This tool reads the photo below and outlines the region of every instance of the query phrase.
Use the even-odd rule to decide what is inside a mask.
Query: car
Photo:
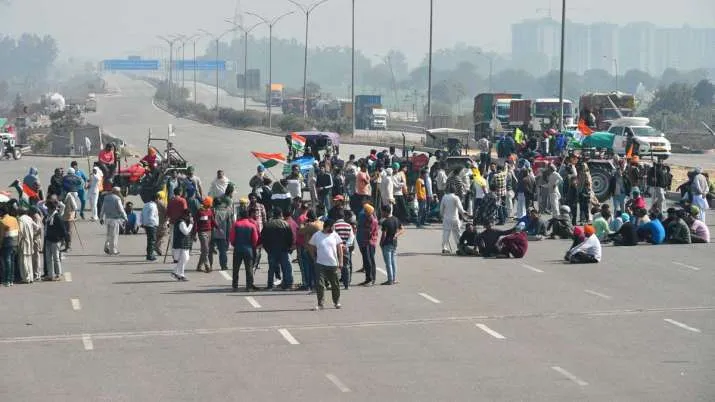
[[[615,154],[624,155],[628,152],[629,138],[634,138],[638,146],[638,153],[643,156],[647,156],[652,155],[656,157],[664,159],[670,156],[671,152],[671,143],[662,132],[648,125],[650,119],[639,117],[624,117],[614,121],[607,132],[615,135],[613,146]]]

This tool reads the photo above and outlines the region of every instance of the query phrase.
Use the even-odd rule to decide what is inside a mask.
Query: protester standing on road
[[[173,228],[173,239],[172,243],[173,257],[177,262],[171,275],[177,280],[182,281],[188,281],[185,275],[185,270],[190,258],[190,251],[192,244],[191,234],[193,229],[193,224],[190,211],[187,208],[180,219],[178,219]]]
[[[79,212],[80,218],[84,220],[85,219],[84,214],[86,203],[86,198],[85,189],[87,188],[88,180],[89,180],[87,176],[78,166],[78,161],[72,161],[70,165],[71,168],[74,169],[75,175],[82,180],[82,185],[77,191],[80,203]]]
[[[155,201],[157,208],[159,220],[159,223],[157,227],[157,231],[155,245],[155,254],[160,256],[163,255],[163,249],[164,251],[163,243],[166,237],[168,232],[167,219],[167,213],[166,194],[163,190],[157,193],[158,196]]]
[[[34,281],[33,270],[33,257],[34,235],[37,226],[39,226],[30,215],[28,210],[23,208],[18,211],[19,236],[18,237],[18,255],[17,260],[18,262],[20,275],[23,283],[31,283]]]
[[[426,219],[429,206],[429,202],[432,198],[431,181],[427,169],[423,168],[420,172],[420,177],[417,178],[415,185],[415,196],[418,202],[418,217],[416,225],[419,228],[423,227],[426,223]]]
[[[142,219],[142,225],[144,228],[146,235],[146,261],[155,261],[156,259],[155,255],[157,232],[159,224],[159,211],[156,203],[160,196],[157,192],[154,197],[154,199],[144,204],[141,215]]]
[[[265,176],[265,167],[262,165],[258,165],[256,170],[256,174],[249,179],[249,186],[252,190],[252,192],[257,192],[263,185],[263,180]]]
[[[280,284],[283,290],[287,290],[291,289],[293,284],[292,267],[290,260],[289,253],[293,245],[293,233],[287,222],[283,220],[282,211],[278,208],[273,208],[271,215],[271,219],[265,225],[260,235],[262,245],[268,254],[268,261],[269,267],[267,287],[269,289]],[[277,279],[279,272],[282,273],[282,279],[274,283],[274,275]]]
[[[448,187],[445,194],[442,199],[440,205],[440,214],[442,217],[443,224],[442,241],[442,254],[449,254],[452,249],[450,239],[450,234],[454,239],[456,252],[456,247],[459,243],[459,239],[461,235],[461,217],[466,214],[466,213],[459,198],[453,193],[451,188]]]
[[[0,206],[0,256],[2,257],[3,275],[2,279],[4,286],[12,286],[14,281],[14,277],[16,266],[16,255],[18,246],[20,229],[18,221],[15,217],[10,215],[7,206],[4,204]]]
[[[549,202],[551,210],[552,217],[556,217],[559,213],[560,202],[561,196],[559,189],[563,181],[561,177],[551,164],[548,168],[547,185],[549,197]]]
[[[180,219],[182,218],[186,210],[188,210],[188,204],[185,198],[181,194],[181,189],[177,187],[173,192],[173,196],[168,203],[166,212],[166,216],[170,224],[173,225]]]
[[[90,221],[96,221],[99,219],[98,212],[98,202],[100,190],[102,186],[102,177],[101,170],[96,166],[92,168],[92,172],[88,180],[87,187],[87,196],[91,212],[91,216]]]
[[[692,204],[698,207],[699,209],[698,219],[704,223],[706,223],[706,212],[709,207],[705,197],[710,191],[707,178],[703,175],[702,168],[698,167],[694,169],[694,175],[691,186]]]
[[[196,270],[199,271],[203,270],[207,273],[211,272],[212,268],[209,263],[209,255],[212,232],[216,225],[214,214],[212,209],[213,199],[208,196],[203,199],[200,207],[196,215],[195,225],[195,229],[200,245],[200,255]]]
[[[228,257],[227,253],[231,228],[235,221],[234,215],[234,211],[231,207],[231,204],[227,205],[219,200],[214,199],[214,214],[216,226],[213,230],[210,250],[209,255],[209,265],[213,267],[214,255],[217,250],[220,268],[223,272],[228,269]],[[245,214],[248,214],[247,209]]]
[[[396,276],[397,262],[397,241],[404,231],[402,224],[399,219],[392,215],[392,208],[389,206],[384,206],[382,211],[384,218],[381,225],[382,232],[381,237],[380,244],[382,251],[383,257],[386,267],[387,277],[387,281],[383,282],[382,285],[393,285],[399,283]]]
[[[104,225],[106,223],[107,232],[106,233],[106,240],[104,248],[104,252],[110,255],[119,255],[118,245],[119,233],[122,222],[126,222],[128,218],[123,206],[120,196],[122,190],[118,187],[113,187],[111,194],[105,196],[100,217],[100,224]]]
[[[186,193],[186,197],[189,199],[195,197],[199,199],[204,199],[204,192],[202,186],[202,182],[200,178],[195,174],[195,170],[193,166],[189,166],[186,170],[185,184]]]
[[[31,217],[35,223],[33,236],[32,259],[32,264],[34,275],[34,281],[38,281],[41,279],[43,272],[43,260],[44,226],[42,214],[36,206],[31,206],[29,212]]]
[[[65,242],[65,247],[63,251],[71,251],[71,242],[72,238],[71,231],[72,227],[77,219],[78,212],[80,205],[78,194],[74,186],[67,190],[64,200],[63,220],[66,227],[67,235]],[[74,176],[72,167],[68,171],[68,175]]]
[[[358,216],[357,223],[357,241],[362,257],[363,262],[361,271],[365,271],[365,280],[359,285],[364,286],[371,286],[375,284],[376,276],[376,268],[375,255],[378,239],[378,230],[379,224],[375,215],[373,206],[368,203],[364,203],[362,212]]]
[[[316,263],[316,272],[318,276],[317,293],[317,299],[318,303],[314,310],[322,310],[323,306],[325,286],[326,281],[330,284],[332,300],[336,309],[341,309],[341,304],[339,303],[340,293],[340,286],[338,282],[338,272],[342,269],[343,253],[343,243],[339,235],[333,231],[334,220],[328,218],[323,225],[323,230],[314,234],[308,243],[311,256]]]
[[[313,210],[307,211],[306,221],[299,229],[299,237],[301,238],[301,242],[295,244],[300,245],[299,249],[299,255],[303,286],[308,290],[312,291],[316,289],[317,281],[318,279],[316,275],[315,262],[310,253],[309,246],[309,242],[314,234],[323,230],[323,222],[317,218],[316,214]]]
[[[234,248],[232,268],[232,288],[235,292],[238,288],[239,276],[239,271],[242,263],[246,274],[246,291],[249,292],[259,289],[254,285],[253,266],[255,251],[259,244],[259,236],[257,228],[255,224],[249,217],[249,213],[247,209],[241,209],[239,212],[239,218],[232,226],[229,233],[229,239],[230,243]]]
[[[66,227],[59,212],[58,205],[54,200],[46,204],[47,208],[47,214],[45,220],[45,227],[44,231],[45,235],[44,244],[44,259],[46,275],[42,280],[51,281],[59,281],[60,277],[63,273],[60,255],[60,244],[66,239],[67,235]],[[118,237],[118,225],[116,236]]]
[[[227,187],[230,181],[225,175],[223,170],[218,170],[216,178],[211,182],[208,195],[214,199],[216,199],[219,197],[224,196]]]

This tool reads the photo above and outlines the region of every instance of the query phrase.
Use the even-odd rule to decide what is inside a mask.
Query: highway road
[[[202,83],[197,83],[197,98],[198,102],[203,103],[210,108],[215,106],[216,102],[216,87],[214,86]],[[243,97],[234,96],[222,89],[219,89],[219,103],[220,107],[229,107],[238,110],[243,110]],[[246,104],[246,108],[249,110],[262,111],[267,113],[267,108],[263,103],[257,102],[248,97]],[[280,107],[272,107],[272,113],[276,115],[282,114],[282,111]]]
[[[531,242],[526,258],[490,260],[440,255],[440,227],[419,230],[409,226],[399,246],[398,286],[354,287],[342,293],[342,310],[311,311],[316,297],[302,292],[231,292],[226,273],[186,271],[190,282],[175,282],[169,276],[171,264],[144,261],[144,235],[121,237],[119,257],[107,257],[102,252],[104,228],[95,223],[78,222],[84,248],[77,244],[64,261],[64,281],[0,288],[0,359],[6,368],[0,380],[0,400],[5,401],[279,401],[712,401],[715,397],[715,277],[713,245],[613,247],[605,245],[601,264],[574,266],[560,262],[569,240]],[[106,106],[92,118],[132,144],[143,145],[147,128],[164,129],[168,123],[177,124],[177,143],[208,183],[211,172],[222,166],[242,188],[255,166],[248,149],[282,150],[283,139],[201,125],[172,117],[151,106],[151,90],[142,83],[116,77],[121,94],[99,100]],[[68,163],[64,158],[27,158],[17,162],[0,162],[0,183],[7,183],[32,165],[40,167],[45,184],[52,167]],[[265,286],[266,265],[257,272],[257,284]],[[362,274],[354,274],[353,284],[363,280]],[[199,256],[194,254],[189,265],[192,269]],[[378,279],[384,279],[381,261]],[[712,231],[715,216],[708,216]]]

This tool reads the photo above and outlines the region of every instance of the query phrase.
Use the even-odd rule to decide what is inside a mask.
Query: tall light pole
[[[191,36],[179,35],[178,38],[182,46],[182,61],[181,65],[182,69],[181,73],[182,79],[182,88],[185,88],[185,69],[186,71],[185,64],[186,59],[185,56],[185,47],[188,42],[193,41],[194,45],[193,52],[194,50],[194,61],[195,59],[195,40],[200,34],[195,34]]]
[[[306,15],[305,34],[304,66],[303,93],[303,112],[304,118],[307,118],[307,74],[308,52],[308,44],[309,22],[309,18],[310,14],[314,9],[328,1],[329,0],[320,0],[315,2],[308,6],[305,6],[299,3],[294,0],[287,0],[300,9]]]
[[[562,0],[562,12],[561,33],[560,56],[559,88],[559,102],[560,106],[559,117],[560,115],[559,124],[559,130],[561,133],[564,129],[564,115],[563,111],[564,107],[564,64],[565,42],[565,34],[566,12],[566,0]]]
[[[493,90],[493,63],[494,59],[493,57],[486,54],[481,51],[480,50],[477,54],[481,55],[489,60],[489,92],[491,93]]]
[[[246,112],[247,110],[247,73],[248,57],[248,37],[251,32],[256,28],[261,25],[265,23],[264,21],[257,23],[245,30],[242,26],[235,24],[232,20],[226,19],[226,22],[230,23],[237,29],[244,33],[244,74],[243,97],[243,111]]]
[[[170,39],[163,36],[158,36],[156,37],[166,42],[169,46],[169,56],[168,79],[167,81],[169,93],[168,91],[169,102],[172,98],[172,83],[173,77],[172,79],[173,65],[173,46],[177,39],[174,38]]]
[[[615,89],[617,93],[619,89],[619,75],[618,62],[616,57],[613,57],[612,59],[615,71]],[[603,58],[607,60],[608,60],[609,56],[604,55]]]
[[[220,34],[214,36],[214,35],[209,32],[205,30],[201,29],[199,31],[213,37],[215,41],[216,47],[215,61],[216,67],[215,71],[216,75],[216,99],[215,106],[217,113],[219,108],[219,50],[220,40],[227,34],[236,30],[234,27],[230,29],[225,31]]]
[[[352,32],[351,55],[351,116],[352,134],[354,137],[356,128],[355,119],[355,78],[355,0],[352,0]]]
[[[434,0],[430,0],[429,30],[429,41],[428,64],[428,77],[427,100],[427,120],[431,119],[431,108],[432,86],[432,64],[433,42],[433,22]]]
[[[291,15],[295,13],[294,11],[290,11],[283,14],[270,20],[267,19],[262,16],[255,13],[248,12],[245,14],[251,15],[255,17],[260,19],[264,24],[268,25],[269,29],[269,85],[267,93],[268,93],[267,97],[268,115],[269,128],[272,128],[272,105],[271,98],[270,94],[272,85],[272,32],[274,25],[286,16]],[[244,100],[245,103],[245,97]]]
[[[193,80],[194,104],[197,104],[197,66],[196,49],[197,40],[207,35],[203,33],[198,33],[193,36]]]

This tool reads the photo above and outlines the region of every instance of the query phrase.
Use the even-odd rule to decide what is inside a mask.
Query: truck
[[[96,95],[93,93],[89,93],[91,94],[88,94],[86,101],[85,99],[84,110],[87,112],[96,112],[97,110],[97,104]]]
[[[561,109],[559,98],[541,98],[533,101],[531,108],[531,120],[529,128],[535,132],[542,132],[549,128],[556,128],[558,125],[559,110]],[[565,128],[575,124],[573,102],[567,99],[563,99],[563,115]]]
[[[509,121],[511,104],[516,99],[521,99],[522,94],[500,93],[480,93],[474,99],[474,106],[473,113],[475,133],[475,137],[477,138],[495,131],[500,131],[509,125]]]
[[[284,85],[279,83],[272,83],[265,88],[267,89],[266,104],[267,106],[278,107],[282,107],[283,103],[284,93]]]
[[[357,95],[355,98],[355,123],[356,129],[374,129],[378,126],[386,127],[386,121],[387,111],[383,108],[381,95]],[[383,113],[384,110],[384,120],[380,117]],[[372,111],[375,109],[382,110],[377,112]]]
[[[617,119],[623,117],[632,117],[635,107],[635,98],[633,94],[618,92],[613,92],[609,93],[587,93],[582,95],[579,100],[579,104],[580,116],[588,121],[586,113],[592,113],[595,118],[595,127],[592,128],[602,131],[608,130],[612,122]]]
[[[508,124],[510,128],[520,128],[527,127],[530,125],[532,118],[532,101],[528,99],[516,99],[512,101],[509,113],[509,119]]]

